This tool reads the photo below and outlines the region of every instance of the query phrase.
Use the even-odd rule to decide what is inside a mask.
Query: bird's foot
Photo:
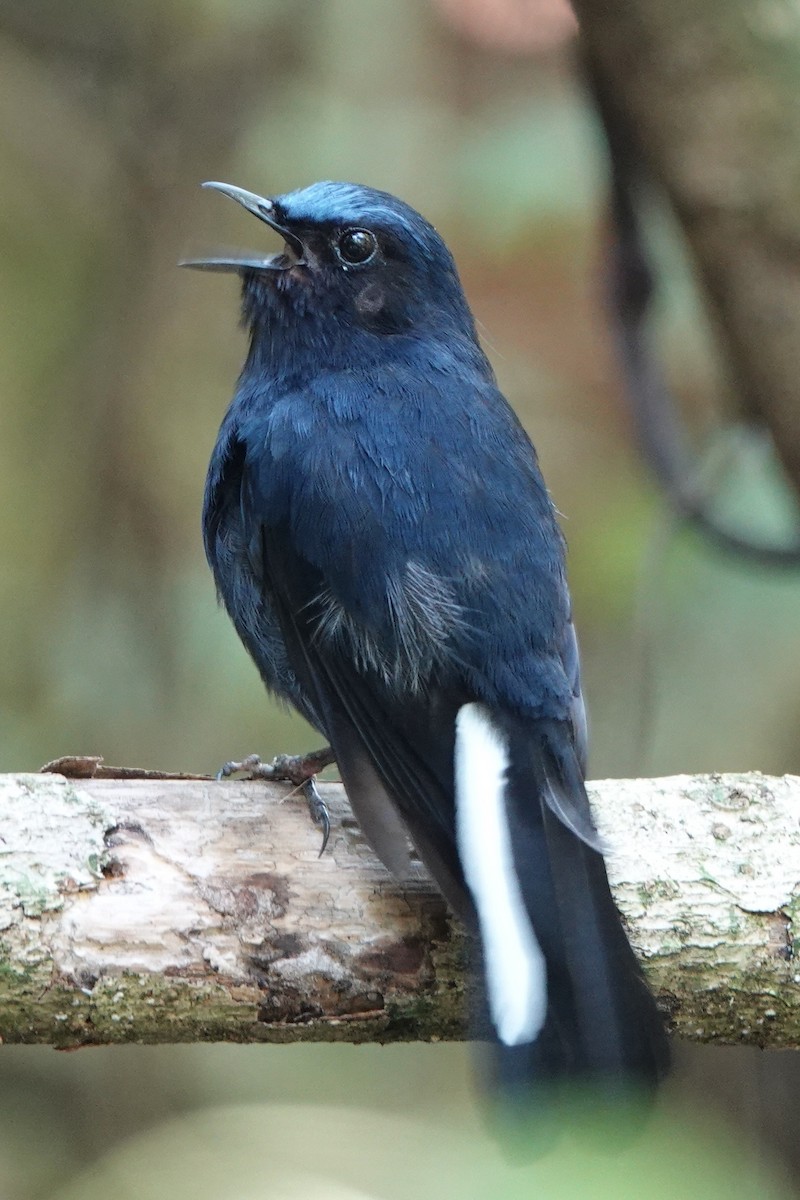
[[[218,781],[241,773],[254,780],[277,781],[288,781],[299,787],[306,783],[322,770],[336,761],[332,747],[326,746],[319,750],[302,755],[278,755],[269,763],[264,763],[257,754],[250,755],[239,761],[230,761],[225,763],[215,776]]]
[[[325,852],[330,832],[330,819],[328,809],[317,788],[315,778],[317,773],[335,761],[333,750],[327,746],[319,750],[302,755],[278,755],[269,763],[264,763],[257,754],[250,755],[239,761],[227,761],[216,775],[216,780],[223,780],[237,774],[246,774],[251,780],[288,781],[303,791],[312,819],[322,830],[322,841],[320,856]]]

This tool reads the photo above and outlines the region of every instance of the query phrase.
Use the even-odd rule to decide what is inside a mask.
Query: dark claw
[[[314,823],[322,828],[322,842],[318,857],[322,857],[327,845],[331,828],[329,811],[317,788],[315,778],[310,778],[301,785],[308,805],[310,814]]]
[[[216,774],[216,780],[220,781],[238,773],[246,773],[252,780],[286,781],[302,789],[307,801],[311,817],[315,824],[322,828],[322,843],[319,856],[323,854],[327,845],[331,828],[329,811],[316,786],[315,777],[318,772],[336,761],[332,748],[327,746],[319,750],[302,755],[278,755],[269,763],[263,763],[258,755],[252,754],[239,761],[232,760],[224,764]]]
[[[216,781],[220,781],[240,772],[250,774],[252,778],[272,778],[276,777],[272,775],[262,776],[261,771],[271,771],[271,765],[263,763],[258,755],[252,754],[239,761],[232,760],[225,763],[215,775]]]

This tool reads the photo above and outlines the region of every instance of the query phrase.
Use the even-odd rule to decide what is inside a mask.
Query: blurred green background
[[[722,770],[799,771],[800,576],[761,572],[724,559],[672,524],[633,447],[601,309],[604,169],[600,136],[574,76],[569,19],[553,0],[430,0],[142,0],[134,6],[108,0],[5,0],[0,9],[0,606],[0,770],[28,770],[65,753],[97,753],[114,763],[207,773],[231,757],[313,746],[309,729],[269,701],[215,598],[199,540],[199,516],[206,463],[245,349],[235,280],[177,271],[180,256],[213,245],[260,245],[265,232],[240,210],[197,187],[203,179],[223,179],[268,195],[323,178],[352,179],[397,192],[433,219],[453,249],[500,381],[533,437],[567,534],[593,736],[591,773],[596,777]],[[528,1172],[502,1167],[476,1113],[464,1048],[219,1047],[102,1049],[60,1056],[44,1048],[5,1047],[0,1055],[0,1198],[13,1200],[66,1195],[215,1196],[527,1195],[534,1184],[553,1196],[778,1196],[785,1170],[764,1148],[761,1125],[788,1147],[797,1131],[764,1116],[776,1094],[791,1095],[791,1057],[720,1051],[691,1054],[641,1146],[612,1161],[574,1142]],[[724,382],[675,232],[664,218],[653,234],[666,279],[659,342],[692,431],[702,444],[728,419]],[[789,503],[764,451],[738,459],[722,479],[722,503],[763,530],[780,529]],[[343,1138],[360,1169],[351,1177],[328,1169]],[[732,1124],[705,1124],[710,1094]]]

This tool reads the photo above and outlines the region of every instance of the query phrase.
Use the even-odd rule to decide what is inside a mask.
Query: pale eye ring
[[[339,234],[335,240],[334,247],[336,253],[342,263],[349,266],[358,266],[365,265],[376,255],[378,247],[377,239],[373,233],[367,230],[354,228],[346,230]]]

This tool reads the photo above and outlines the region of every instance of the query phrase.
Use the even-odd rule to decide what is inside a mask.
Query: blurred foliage
[[[699,1105],[687,1106],[673,1083],[647,1125],[632,1138],[629,1130],[575,1110],[563,1135],[542,1146],[532,1139],[514,1148],[508,1133],[501,1143],[492,1135],[486,1113],[475,1107],[468,1056],[462,1046],[336,1047],[330,1046],[117,1047],[58,1056],[44,1048],[8,1047],[6,1086],[0,1094],[0,1193],[5,1197],[97,1198],[196,1200],[290,1200],[396,1200],[410,1197],[514,1200],[541,1195],[557,1200],[588,1196],[595,1200],[756,1200],[787,1200],[792,1194],[775,1162],[759,1157],[754,1137],[736,1137]]]
[[[230,757],[308,747],[315,739],[301,721],[269,702],[215,599],[199,541],[199,515],[206,462],[244,350],[235,282],[178,272],[177,258],[209,243],[247,244],[263,235],[245,215],[197,188],[204,178],[226,179],[268,194],[325,177],[351,178],[396,191],[433,218],[453,248],[501,382],[531,431],[565,523],[592,717],[595,775],[726,769],[800,770],[798,577],[762,575],[719,558],[669,523],[630,445],[601,306],[603,168],[598,139],[564,51],[509,57],[461,42],[422,0],[192,0],[137,4],[6,0],[0,11],[0,433],[0,770],[24,770],[67,752],[100,753],[113,762],[207,772]],[[63,1057],[21,1048],[0,1053],[0,1193],[13,1199],[100,1194],[182,1196],[526,1195],[532,1181],[550,1195],[638,1195],[636,1177],[647,1172],[646,1195],[773,1195],[728,1141],[708,1150],[710,1136],[663,1119],[621,1172],[571,1151],[498,1190],[494,1151],[475,1133],[460,1048],[225,1048],[194,1051],[108,1050]],[[693,429],[702,438],[720,417],[709,396],[725,392],[675,233],[665,221],[655,233],[669,281],[661,343]],[[742,475],[736,467],[726,490],[754,521],[769,520],[782,503],[765,471]],[[306,1179],[261,1175],[262,1140],[280,1148],[285,1171],[300,1156]],[[67,1185],[65,1180],[130,1133],[157,1127]],[[259,1107],[208,1111],[161,1128],[165,1116],[242,1099]],[[318,1099],[329,1106],[373,1104],[380,1112],[285,1109]],[[379,1188],[382,1161],[417,1182]],[[437,1127],[452,1094],[461,1107],[445,1132]],[[359,1168],[337,1176],[343,1144]]]

